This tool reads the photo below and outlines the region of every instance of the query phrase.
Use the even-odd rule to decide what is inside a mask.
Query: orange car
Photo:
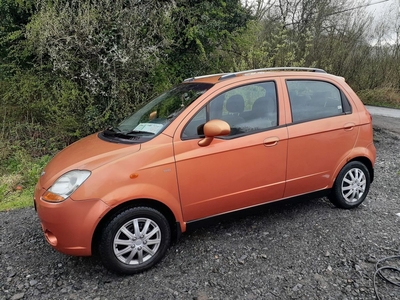
[[[56,250],[71,255],[88,256],[97,249],[105,266],[115,272],[133,274],[150,268],[162,259],[173,237],[185,231],[188,224],[202,219],[301,195],[310,194],[327,195],[334,205],[343,208],[354,208],[364,201],[373,180],[376,151],[373,142],[372,118],[362,103],[343,78],[329,74],[320,69],[302,68],[270,68],[204,76],[188,79],[143,106],[117,126],[89,136],[71,145],[56,155],[44,170],[36,187],[34,201],[46,239]]]

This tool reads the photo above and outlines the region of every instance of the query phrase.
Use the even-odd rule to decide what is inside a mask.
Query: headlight
[[[68,172],[64,174],[56,180],[52,186],[46,191],[42,197],[43,200],[51,202],[59,202],[63,201],[71,195],[91,174],[91,172],[87,170],[74,170]]]

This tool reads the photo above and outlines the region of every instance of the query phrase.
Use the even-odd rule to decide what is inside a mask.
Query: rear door
[[[278,199],[283,196],[285,182],[287,147],[287,128],[279,126],[277,93],[275,81],[246,84],[237,88],[225,88],[209,100],[205,102],[202,108],[187,117],[177,130],[174,139],[174,147],[178,181],[183,213],[185,221],[190,221],[239,209]],[[231,135],[224,137],[216,137],[209,146],[201,147],[197,143],[203,138],[202,125],[212,119],[223,119],[231,125]]]
[[[353,114],[351,105],[345,95],[336,85],[331,82],[320,80],[302,80],[295,79],[286,81],[291,110],[292,123],[287,125],[289,137],[288,148],[287,183],[284,197],[288,197],[328,188],[332,180],[332,176],[337,168],[346,158],[354,147],[359,131],[357,114]]]

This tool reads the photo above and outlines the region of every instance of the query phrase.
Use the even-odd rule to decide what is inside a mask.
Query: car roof
[[[346,80],[342,77],[327,73],[325,70],[317,68],[295,67],[277,67],[273,68],[267,68],[248,70],[236,72],[228,73],[222,73],[199,76],[194,77],[185,79],[184,82],[205,82],[215,84],[219,82],[227,80],[244,76],[261,77],[265,77],[267,73],[267,77],[280,76],[284,75],[287,76],[308,76],[312,74],[315,75],[334,77],[344,81]]]

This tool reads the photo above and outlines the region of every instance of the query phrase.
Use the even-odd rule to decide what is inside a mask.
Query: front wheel
[[[343,167],[343,168],[339,173],[336,179],[330,195],[329,196],[330,201],[336,206],[342,208],[354,208],[360,205],[365,199],[369,191],[370,185],[370,174],[367,167],[362,163],[358,161],[352,161]]]
[[[171,232],[169,224],[165,217],[161,213],[154,209],[146,207],[135,207],[133,208],[128,208],[112,218],[103,229],[101,234],[99,246],[99,253],[103,263],[108,269],[117,273],[128,274],[134,274],[146,270],[150,268],[160,261],[165,254],[171,242]]]

